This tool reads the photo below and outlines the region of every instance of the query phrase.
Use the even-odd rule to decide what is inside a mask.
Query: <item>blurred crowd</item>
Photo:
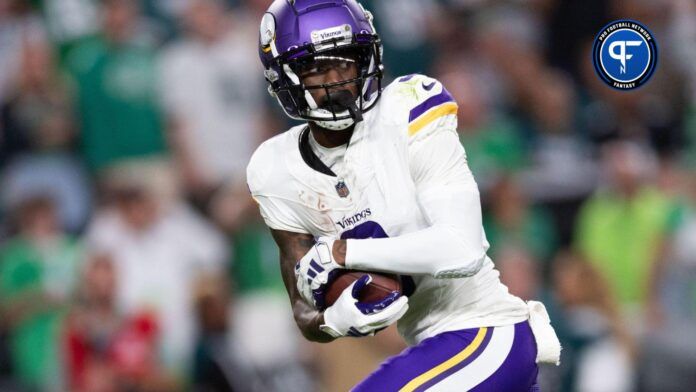
[[[345,391],[387,358],[406,347],[392,327],[373,338],[340,340],[325,346],[304,341],[296,330],[278,268],[278,251],[247,190],[244,169],[257,144],[291,125],[267,94],[257,53],[258,22],[271,0],[0,0],[0,391]],[[541,368],[542,391],[693,391],[696,386],[696,2],[686,0],[365,0],[383,40],[387,82],[402,74],[423,73],[440,79],[459,102],[459,132],[481,192],[490,253],[510,291],[524,299],[542,299],[548,308],[564,348],[561,366]],[[657,40],[660,58],[652,81],[636,91],[615,91],[603,84],[594,72],[590,53],[593,37],[610,20],[631,18],[646,24]]]

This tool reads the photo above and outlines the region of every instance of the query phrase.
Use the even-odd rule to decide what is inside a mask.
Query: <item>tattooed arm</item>
[[[303,335],[307,339],[311,341],[322,342],[329,342],[335,339],[318,329],[324,322],[323,313],[314,309],[301,298],[296,286],[294,269],[297,262],[308,252],[315,242],[312,235],[271,229],[272,235],[280,251],[280,264],[282,277],[288,293],[293,310],[295,320]]]

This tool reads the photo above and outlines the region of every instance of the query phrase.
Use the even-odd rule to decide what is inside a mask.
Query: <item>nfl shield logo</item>
[[[335,187],[338,194],[341,198],[344,198],[348,196],[350,192],[344,181],[343,182],[342,180],[337,183]]]

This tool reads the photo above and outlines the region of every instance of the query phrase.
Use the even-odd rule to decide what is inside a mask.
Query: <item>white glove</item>
[[[295,272],[297,289],[304,300],[309,304],[320,310],[324,309],[324,293],[327,283],[330,282],[338,271],[345,268],[334,261],[332,251],[334,239],[327,237],[319,237],[315,245],[298,262],[295,267]]]
[[[356,337],[371,336],[390,325],[402,317],[408,311],[408,298],[396,291],[379,301],[371,303],[358,303],[359,292],[372,281],[372,277],[366,274],[354,282],[344,290],[334,304],[324,311],[324,322],[319,329],[335,338],[346,336],[352,336]]]

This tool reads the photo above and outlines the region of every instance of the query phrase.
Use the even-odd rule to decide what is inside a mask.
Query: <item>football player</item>
[[[306,339],[323,342],[346,336],[369,336],[398,320],[398,329],[411,348],[387,361],[355,387],[354,391],[536,391],[537,362],[558,362],[561,349],[542,303],[526,302],[508,293],[486,252],[489,246],[483,232],[479,194],[457,135],[457,104],[442,84],[424,75],[401,76],[386,87],[382,86],[381,44],[372,22],[372,15],[354,0],[275,0],[263,17],[260,28],[260,56],[271,93],[290,117],[307,121],[263,143],[253,155],[247,170],[249,188],[280,249],[282,273],[298,325]],[[371,280],[367,274],[346,288],[333,305],[325,308],[323,298],[327,283],[342,269],[377,271],[400,275],[404,295],[395,293],[378,302],[366,304],[357,301],[358,294]]]

